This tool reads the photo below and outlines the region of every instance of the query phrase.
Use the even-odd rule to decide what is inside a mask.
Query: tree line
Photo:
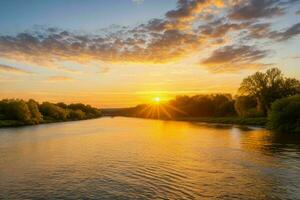
[[[245,78],[242,82],[238,90],[238,95],[233,97],[229,94],[212,94],[188,96],[177,96],[176,98],[162,104],[145,104],[136,106],[136,107],[119,110],[119,114],[122,115],[147,118],[157,118],[168,119],[184,117],[232,117],[237,116],[245,118],[269,117],[269,126],[282,131],[287,131],[298,132],[296,130],[300,129],[300,81],[296,79],[285,77],[281,71],[277,68],[272,68],[264,72],[257,72]],[[283,120],[285,125],[281,125]],[[288,121],[290,124],[286,125]]]
[[[276,130],[290,132],[300,132],[300,81],[296,79],[285,77],[281,71],[277,68],[272,68],[264,72],[257,72],[245,78],[242,82],[238,90],[238,95],[234,97],[230,94],[211,94],[188,96],[178,96],[170,101],[159,104],[146,104],[138,105],[132,108],[100,110],[89,105],[85,105],[80,103],[72,104],[43,102],[42,105],[31,99],[27,101],[19,99],[5,99],[0,102],[0,122],[4,120],[14,120],[24,124],[36,124],[57,121],[62,121],[88,119],[99,117],[103,115],[115,115],[130,116],[148,118],[173,119],[185,117],[234,117],[238,116],[244,118],[264,118],[268,117],[268,126]]]
[[[32,99],[27,101],[20,99],[4,99],[0,101],[0,120],[14,120],[22,124],[36,124],[50,122],[63,121],[78,120],[96,118],[102,116],[100,109],[92,107],[92,106],[79,103],[71,104],[68,105],[64,103],[56,103],[44,102],[40,104],[36,101]]]

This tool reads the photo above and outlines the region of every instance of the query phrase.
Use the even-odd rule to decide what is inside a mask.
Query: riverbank
[[[267,125],[268,119],[265,117],[250,118],[236,117],[180,117],[177,118],[171,118],[173,119],[167,118],[162,118],[159,120],[176,121],[196,122],[206,123],[217,124],[235,125],[250,126],[262,127],[265,128]],[[147,119],[145,118],[133,116],[122,116],[125,117],[129,117]],[[119,115],[115,115],[112,117],[116,117]],[[156,118],[149,118],[152,119],[158,119]]]
[[[233,117],[186,117],[184,118],[177,118],[174,120],[179,121],[184,121],[197,122],[210,123],[225,124],[240,125],[251,126],[266,127],[267,122],[267,118],[262,117],[258,118],[251,118]]]
[[[267,118],[252,118],[232,117],[186,117],[184,118],[179,118],[171,119],[171,121],[177,121],[198,122],[209,123],[224,124],[240,125],[251,126],[266,127],[267,122]],[[38,125],[36,124],[28,124],[24,123],[14,120],[0,120],[0,128],[9,127],[18,127],[23,126]],[[58,123],[63,122],[76,121],[89,120],[87,119],[84,119],[80,120],[73,120],[61,121],[49,120],[45,120],[38,124]],[[91,118],[94,119],[96,118]]]
[[[65,122],[80,121],[92,119],[98,119],[96,118],[87,118],[89,119],[72,120],[59,121],[55,120],[44,120],[42,121],[38,124],[34,124],[26,123],[14,120],[0,120],[0,128],[18,127],[25,126],[32,126],[42,124],[59,123]]]

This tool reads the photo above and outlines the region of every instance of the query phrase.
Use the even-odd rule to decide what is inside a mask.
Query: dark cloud
[[[202,35],[207,36],[214,39],[224,37],[227,33],[239,30],[241,30],[245,29],[251,25],[251,22],[233,23],[223,18],[222,18],[206,24],[204,25],[199,26],[199,30]]]
[[[285,41],[290,39],[300,34],[300,23],[296,23],[298,24],[295,24],[283,31],[274,31],[270,33],[270,38],[275,39],[279,41]]]
[[[0,72],[12,73],[17,74],[33,74],[32,72],[24,70],[14,67],[6,65],[0,64]]]
[[[247,1],[242,1],[241,3],[237,3],[232,9],[231,14],[230,12],[229,16],[231,19],[240,20],[249,20],[253,19],[270,17],[283,15],[285,10],[282,3],[286,1],[278,0],[249,0]]]
[[[248,33],[249,31],[248,39],[261,39],[268,38],[270,34],[271,27],[271,23],[260,23],[256,24],[252,24],[252,25],[248,27]]]
[[[251,68],[255,67],[256,68],[260,66],[263,66],[264,64],[257,63],[255,62],[269,55],[267,50],[261,50],[253,46],[241,45],[243,46],[231,45],[230,46],[226,46],[216,50],[207,58],[200,63],[204,65],[210,70],[215,72],[222,71],[226,71],[231,70],[231,71],[244,69],[247,68]]]
[[[299,10],[295,12],[296,15],[300,15],[300,10]]]

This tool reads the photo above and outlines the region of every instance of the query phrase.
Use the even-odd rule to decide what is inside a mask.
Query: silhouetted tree
[[[27,102],[27,104],[31,114],[31,119],[29,119],[33,122],[31,123],[38,124],[40,123],[42,119],[42,115],[39,110],[39,109],[38,105],[39,106],[37,102],[31,99]]]
[[[234,106],[236,111],[239,116],[246,117],[255,117],[255,115],[259,115],[260,112],[259,112],[256,98],[255,98],[251,96],[239,96],[238,98],[237,96]]]
[[[86,117],[88,118],[92,118],[99,117],[101,116],[101,112],[100,110],[89,105],[85,105],[81,103],[75,103],[77,104],[72,104],[68,105],[68,109],[76,110],[80,110],[84,112]]]
[[[62,102],[60,102],[56,104],[58,106],[64,109],[67,109],[68,105]]]
[[[7,100],[6,109],[5,114],[7,119],[17,120],[18,121],[26,123],[29,123],[31,119],[31,114],[29,109],[25,101],[21,100]]]
[[[78,120],[85,119],[85,113],[83,111],[79,110],[72,110],[70,109],[68,113],[68,118],[72,120]]]
[[[271,106],[271,103],[278,99],[288,96],[294,95],[300,92],[300,83],[297,79],[289,78],[284,77],[281,71],[277,68],[273,68],[268,70],[264,73],[262,72],[258,72],[244,79],[241,84],[239,91],[242,95],[246,95],[255,97],[262,112],[266,115]]]
[[[23,123],[15,123],[19,125],[24,124],[39,124],[43,120],[50,121],[54,120],[58,121],[77,120],[100,117],[101,113],[100,109],[94,108],[89,105],[79,104],[74,104],[68,105],[64,103],[59,103],[55,104],[47,102],[45,102],[40,105],[35,100],[31,99],[26,102],[24,100],[14,99],[4,99],[0,101],[0,120],[14,120]]]
[[[66,110],[54,104],[47,102],[43,102],[40,106],[40,110],[43,115],[49,117],[50,117],[56,120],[66,120],[67,118],[67,114]]]

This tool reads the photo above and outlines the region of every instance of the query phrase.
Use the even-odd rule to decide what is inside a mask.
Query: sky
[[[257,71],[263,71],[272,67],[279,67],[286,76],[300,79],[300,0],[109,0],[42,0],[2,0],[0,4],[0,98],[11,98],[34,99],[40,102],[44,101],[73,103],[80,102],[99,107],[125,107],[150,102],[156,97],[167,100],[177,95],[190,95],[212,93],[230,93],[235,96],[242,79]]]

